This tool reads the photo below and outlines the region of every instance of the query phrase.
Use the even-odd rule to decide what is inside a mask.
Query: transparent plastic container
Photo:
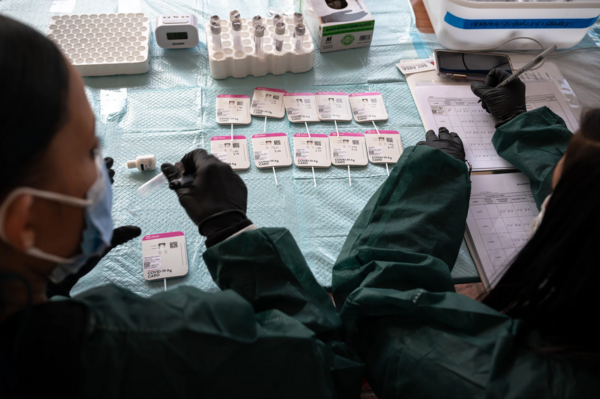
[[[270,17],[276,14],[289,16],[293,16],[294,12],[294,0],[269,0],[268,5],[268,13]]]
[[[546,48],[554,44],[560,49],[570,48],[578,44],[587,33],[600,14],[600,0],[560,1],[486,1],[448,0],[423,0],[438,39],[445,48],[459,50],[475,50],[495,47],[508,40],[518,37],[528,37],[538,40]],[[530,40],[523,39],[510,42],[499,48],[506,50],[539,50],[541,46]]]

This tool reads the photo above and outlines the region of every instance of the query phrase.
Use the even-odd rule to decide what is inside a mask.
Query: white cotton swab
[[[279,187],[277,178],[275,168],[274,166],[272,167],[275,181],[276,187]],[[269,119],[265,116],[264,128],[264,132],[262,133],[266,133],[267,119]]]
[[[378,136],[380,136],[380,133],[374,121],[372,121],[374,127],[377,132]],[[390,173],[389,170],[388,163],[385,163],[386,167],[387,174],[389,177]]]
[[[347,165],[348,169],[348,174],[349,182],[349,186],[352,186],[351,177],[350,166],[349,164]],[[339,137],[339,132],[336,119],[334,120],[336,131],[337,136]]]
[[[315,174],[314,167],[311,167],[312,171],[314,184],[315,188],[317,187],[316,178]],[[307,122],[305,120],[305,124],[309,139],[311,138],[311,136],[310,131],[309,131]]]
[[[164,291],[167,291],[167,280],[165,277],[164,282]]]

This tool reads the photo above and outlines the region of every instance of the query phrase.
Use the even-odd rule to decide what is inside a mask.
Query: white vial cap
[[[240,17],[240,13],[236,10],[234,10],[230,12],[230,19],[233,23],[233,20],[241,18]]]
[[[303,14],[301,13],[296,13],[298,12],[294,13],[294,20],[295,24],[303,23]]]
[[[211,24],[211,30],[212,34],[218,35],[221,34],[221,26],[218,24]]]
[[[134,160],[130,161],[128,161],[126,162],[126,166],[131,169],[132,168],[137,168],[136,161]]]
[[[280,22],[282,18],[281,15],[277,14],[276,13],[273,17],[273,21],[275,26],[278,22]]]
[[[241,31],[242,27],[242,23],[240,19],[234,19],[232,22],[232,27],[234,31]]]
[[[275,30],[276,35],[284,35],[285,33],[285,23],[281,22],[278,22],[276,26],[276,32]]]
[[[295,27],[295,34],[298,36],[304,36],[305,34],[306,28],[304,24],[297,24]]]
[[[265,27],[262,25],[256,25],[254,29],[254,36],[257,37],[264,37]]]
[[[260,15],[256,15],[258,16],[253,17],[252,22],[254,27],[256,27],[258,25],[262,25],[262,17]]]
[[[220,19],[218,15],[214,15],[210,17],[211,24],[214,23],[219,23]]]

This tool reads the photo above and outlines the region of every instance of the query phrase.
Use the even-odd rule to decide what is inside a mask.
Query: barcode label
[[[336,158],[345,158],[347,154],[347,153],[346,149],[340,148],[333,148],[333,157]]]
[[[314,145],[317,146],[321,146],[321,144],[322,146],[321,141],[314,141]]]
[[[267,151],[255,151],[254,154],[256,161],[269,161],[269,152]]]
[[[218,111],[217,114],[217,116],[222,116],[223,113],[220,111]]]
[[[243,105],[243,101],[238,101],[237,104],[238,106],[242,106]]]
[[[279,100],[280,96],[278,95],[273,95],[273,99],[275,100]]]
[[[359,37],[359,41],[368,40],[372,39],[371,38],[371,35],[362,35]]]
[[[390,137],[386,138],[386,142],[392,143],[393,142],[393,138],[388,138]]]
[[[310,103],[310,99],[304,99],[304,103]]]
[[[383,148],[378,146],[376,147],[369,147],[368,150],[368,154],[371,156],[382,156],[383,154]]]
[[[281,141],[279,140],[274,140],[273,145],[281,145]]]
[[[151,256],[143,257],[143,264],[144,270],[151,269],[156,269],[161,267],[161,255],[155,255]]]
[[[337,99],[336,100],[337,103],[342,103],[343,101],[343,99],[339,98]]]
[[[377,101],[377,99],[373,98],[375,99],[371,99],[372,104],[373,103],[376,103]]]
[[[362,120],[367,119],[367,116],[360,116],[360,115],[356,117],[358,121],[359,120]]]
[[[240,143],[233,143],[233,148],[240,148]]]
[[[170,247],[171,249],[178,248],[178,242],[170,242]]]
[[[295,121],[297,120],[301,120],[301,116],[293,116],[292,115],[291,120]]]
[[[352,141],[353,145],[359,145],[359,140],[354,140]]]

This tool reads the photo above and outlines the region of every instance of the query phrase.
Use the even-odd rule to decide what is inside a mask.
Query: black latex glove
[[[90,258],[82,268],[75,274],[67,276],[64,280],[57,284],[50,281],[47,282],[47,287],[46,291],[48,299],[57,295],[70,297],[70,292],[72,288],[78,281],[81,278],[90,272],[100,261],[100,260],[114,248],[123,244],[141,235],[141,228],[134,226],[123,226],[118,228],[114,229],[110,247],[106,249],[102,255]]]
[[[483,108],[495,118],[496,122],[496,128],[508,122],[517,116],[527,111],[525,94],[526,88],[524,83],[518,78],[502,88],[496,88],[496,86],[512,75],[501,69],[497,68],[490,71],[483,82],[471,82],[471,88],[473,93],[481,99]]]
[[[252,223],[246,216],[247,202],[247,189],[245,183],[232,169],[228,164],[222,162],[202,149],[198,149],[186,154],[181,161],[181,165],[163,164],[161,169],[169,181],[169,188],[175,191],[181,204],[190,218],[199,228],[200,234],[207,237],[206,244],[208,248],[224,240]],[[183,185],[177,180],[184,176],[195,175],[194,180]],[[183,174],[179,166],[183,167]]]
[[[439,137],[435,134],[433,130],[429,130],[426,134],[426,141],[421,141],[416,144],[418,145],[426,145],[440,150],[464,163],[465,161],[465,155],[463,143],[459,136],[455,132],[450,133],[447,128],[441,127],[439,130]]]
[[[114,163],[114,159],[110,157],[105,157],[104,159],[106,167],[108,171],[108,175],[111,183],[112,185],[114,182],[114,178],[115,172],[112,168],[112,167]]]

